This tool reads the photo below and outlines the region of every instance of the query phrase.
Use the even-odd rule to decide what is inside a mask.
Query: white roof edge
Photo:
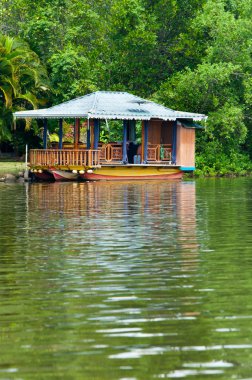
[[[139,117],[139,115],[117,115],[119,116],[113,115],[98,115],[82,114],[76,115],[78,114],[71,115],[73,114],[63,114],[59,115],[55,114],[56,115],[36,114],[32,114],[25,112],[23,114],[15,113],[13,114],[16,119],[28,118],[45,119],[49,119],[70,118],[78,118],[99,119],[122,119],[120,120],[126,119],[130,120],[131,119],[146,120],[150,120],[150,117]]]
[[[171,118],[157,117],[151,117],[153,118],[134,116],[128,116],[108,117],[104,116],[102,117],[96,116],[95,119],[103,120],[107,119],[108,120],[132,120],[145,121],[149,121],[153,119],[157,119],[165,121],[174,121],[180,118],[178,117]],[[72,116],[68,115],[62,116],[49,116],[51,117],[45,116],[38,116],[36,117],[28,115],[26,116],[15,116],[14,114],[14,119],[30,119],[34,118],[39,119],[60,119],[64,118],[75,119],[81,117],[85,117],[87,116]],[[206,117],[205,119],[201,118],[190,118],[188,117],[189,120],[199,121],[206,121]],[[87,117],[90,120],[92,118],[88,117],[90,118]]]
[[[39,113],[29,113],[26,111],[20,111],[25,113],[20,114],[19,112],[13,113],[14,118],[19,119],[29,118],[40,119],[52,119],[69,118],[77,118],[82,117],[87,118],[88,116],[88,114],[73,115],[71,114],[59,114],[51,115]]]
[[[14,113],[14,118],[17,119],[22,119],[26,118],[28,119],[32,118],[39,119],[54,119],[71,118],[75,119],[81,117],[88,118],[89,120],[93,118],[93,119],[108,120],[140,120],[138,121],[145,120],[149,121],[152,119],[157,119],[165,121],[176,121],[174,120],[181,118],[179,117],[163,117],[159,116],[147,117],[139,117],[138,115],[134,116],[135,115],[125,116],[116,116],[118,117],[113,116],[113,117],[105,115],[101,116],[96,115],[96,116],[91,117],[87,115],[56,115],[52,116],[42,115],[35,116],[26,114],[27,115],[15,115]],[[197,118],[187,117],[188,119],[192,119],[197,121],[201,121],[205,119],[201,118]]]
[[[121,115],[123,114],[114,115],[102,114],[104,115],[87,113],[79,114],[61,114],[49,115],[42,112],[37,112],[42,110],[36,111],[20,111],[13,113],[14,118],[17,119],[31,118],[40,119],[49,119],[72,118],[77,118],[81,117],[90,119],[94,119],[129,120],[133,119],[136,120],[145,120],[158,119],[166,121],[173,121],[177,119],[191,119],[197,121],[206,121],[208,116],[202,115],[195,115],[197,114],[189,115],[179,115],[179,114],[171,116],[159,115],[153,115],[147,116],[134,114],[128,115]]]

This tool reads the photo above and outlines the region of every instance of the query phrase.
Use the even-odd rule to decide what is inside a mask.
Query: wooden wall
[[[162,121],[156,120],[158,121],[152,120],[151,119],[148,131],[148,143],[153,144],[160,144],[161,134],[161,127]]]
[[[148,142],[151,144],[172,144],[172,128],[173,122],[158,120],[151,120],[148,132]]]
[[[187,128],[185,128],[178,124],[177,129],[177,155],[176,160],[177,164],[186,167],[194,167],[195,165],[195,129]]]

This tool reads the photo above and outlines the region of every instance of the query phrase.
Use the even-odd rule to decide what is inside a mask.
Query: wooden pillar
[[[79,118],[79,122],[78,135],[78,144],[80,141],[80,131],[81,125],[80,124],[80,120]]]
[[[98,149],[99,137],[99,124],[100,124],[98,119],[95,119],[94,122],[94,149]]]
[[[172,158],[172,164],[176,164],[176,159],[177,151],[176,153],[177,139],[177,121],[176,119],[173,123],[172,134],[172,155],[171,160]]]
[[[86,145],[87,149],[90,149],[91,145],[91,141],[90,130],[90,121],[91,120],[87,119],[87,125],[86,140]]]
[[[44,123],[43,134],[43,149],[47,149],[47,132],[48,130],[47,119],[44,119]]]
[[[143,141],[143,147],[142,152],[143,158],[142,162],[145,163],[147,163],[148,155],[148,133],[149,123],[146,119],[146,121],[144,121],[143,126],[144,133],[142,134],[144,135],[143,138],[142,143]]]
[[[127,155],[127,123],[128,125],[127,120],[124,120],[123,123],[123,160],[122,160],[124,164],[126,164],[128,160]]]
[[[94,120],[92,119],[90,120],[89,120],[90,136],[90,145],[91,149],[94,149]]]
[[[63,119],[59,119],[59,141],[58,148],[61,149],[63,148]]]
[[[87,133],[87,140],[86,145],[87,143],[87,149],[90,149],[91,145],[90,130],[90,126],[88,126]]]
[[[74,130],[74,149],[78,149],[78,145],[80,132],[80,119],[78,118],[79,119],[75,119]]]
[[[141,163],[145,162],[144,161],[144,121],[142,121],[141,138],[141,144],[140,149],[141,159]]]

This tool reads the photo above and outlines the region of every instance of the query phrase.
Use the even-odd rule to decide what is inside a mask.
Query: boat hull
[[[51,172],[47,170],[45,170],[41,171],[33,172],[34,175],[37,180],[42,181],[54,181],[54,177],[52,173]]]
[[[56,182],[57,181],[73,181],[78,180],[78,175],[77,173],[73,173],[69,171],[59,170],[51,169],[52,174]]]
[[[176,168],[150,167],[146,166],[129,167],[125,166],[126,167],[104,167],[97,169],[89,170],[83,174],[79,175],[82,180],[93,181],[112,181],[133,180],[160,180],[181,179],[183,175],[183,171]]]

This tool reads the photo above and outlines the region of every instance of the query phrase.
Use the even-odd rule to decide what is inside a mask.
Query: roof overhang
[[[80,118],[90,119],[117,120],[137,120],[142,121],[147,120],[158,119],[166,121],[185,120],[191,119],[189,120],[197,121],[206,120],[206,115],[200,114],[177,111],[168,108],[164,106],[141,98],[125,92],[97,91],[97,92],[80,97],[45,109],[22,111],[15,112],[13,115],[15,119],[56,119],[71,118],[75,119]]]

